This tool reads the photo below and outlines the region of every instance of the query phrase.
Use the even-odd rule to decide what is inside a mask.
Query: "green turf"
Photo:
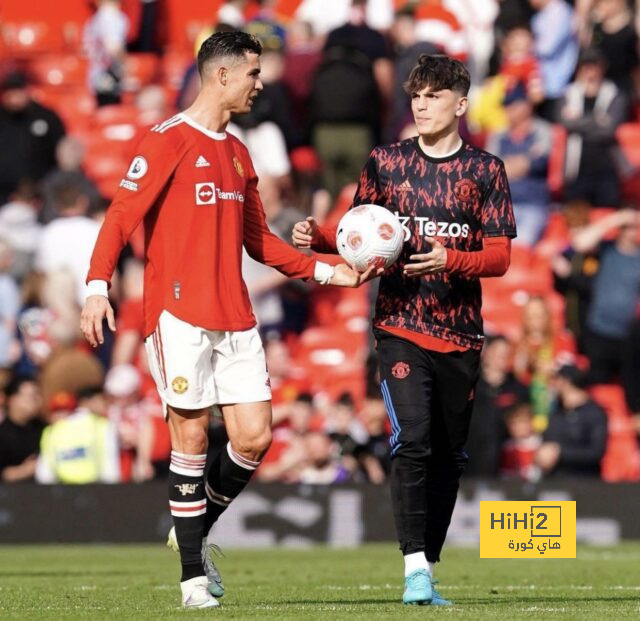
[[[579,548],[577,560],[479,560],[477,550],[447,550],[437,572],[443,595],[455,601],[453,609],[401,606],[401,559],[393,544],[369,546],[354,550],[325,549],[291,550],[229,551],[219,565],[228,589],[221,609],[204,611],[184,611],[179,608],[178,557],[161,546],[0,546],[0,619],[66,619],[143,620],[215,617],[226,619],[356,620],[373,619],[410,619],[438,615],[442,618],[479,619],[601,619],[640,618],[640,541],[613,548]]]

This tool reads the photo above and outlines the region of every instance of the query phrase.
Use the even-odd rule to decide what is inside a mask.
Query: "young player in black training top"
[[[503,276],[509,265],[511,241],[516,232],[507,178],[501,160],[464,142],[459,135],[458,122],[466,110],[470,78],[465,66],[448,56],[423,54],[406,82],[419,137],[374,149],[361,174],[353,205],[376,203],[396,212],[405,230],[405,244],[399,259],[381,278],[374,321],[380,364],[381,389],[392,426],[391,447],[392,458],[391,493],[398,536],[405,563],[404,604],[450,605],[433,587],[433,570],[441,552],[456,501],[459,479],[468,460],[465,450],[483,339],[480,277]],[[294,226],[293,239],[296,246],[336,252],[335,228],[319,227],[312,217]]]

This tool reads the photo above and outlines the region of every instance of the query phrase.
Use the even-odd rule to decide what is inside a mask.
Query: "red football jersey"
[[[211,132],[182,113],[154,127],[143,135],[135,150],[136,154],[108,210],[94,249],[87,280],[110,280],[121,250],[140,221],[145,219],[144,336],[153,332],[163,309],[182,320],[209,330],[247,330],[256,324],[241,270],[242,244],[252,258],[277,269],[289,277],[313,278],[316,261],[287,245],[269,230],[257,189],[257,177],[246,147],[231,134]]]

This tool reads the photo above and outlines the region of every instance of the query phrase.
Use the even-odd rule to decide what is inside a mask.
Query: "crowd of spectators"
[[[444,52],[464,61],[472,72],[471,106],[462,126],[465,139],[502,157],[510,180],[518,231],[514,249],[546,264],[560,307],[531,283],[508,322],[515,331],[488,330],[469,443],[469,476],[535,481],[554,474],[599,477],[609,438],[607,405],[594,399],[592,385],[621,386],[625,423],[637,460],[640,417],[640,235],[638,165],[619,138],[620,127],[640,122],[639,11],[631,0],[339,0],[325,1],[227,0],[212,13],[209,26],[192,38],[193,47],[216,29],[245,29],[261,39],[263,92],[250,114],[235,118],[228,129],[246,142],[255,164],[268,223],[279,236],[288,241],[293,223],[311,214],[321,222],[336,220],[348,206],[362,165],[374,144],[416,135],[403,83],[418,54]],[[143,231],[136,231],[120,260],[110,295],[117,310],[117,330],[94,352],[79,337],[79,315],[88,260],[114,188],[102,183],[88,153],[93,146],[77,127],[64,126],[69,112],[41,102],[27,60],[6,58],[0,74],[0,280],[0,480],[49,483],[140,482],[166,475],[170,447],[162,409],[145,362],[142,320]],[[242,268],[265,344],[274,397],[274,442],[256,476],[261,480],[320,484],[385,480],[389,470],[389,425],[376,383],[374,344],[341,342],[324,352],[330,364],[356,367],[352,383],[338,386],[330,372],[319,378],[298,354],[314,328],[366,324],[369,295],[340,316],[334,298],[324,298],[315,285],[291,281],[246,257]],[[83,45],[89,67],[85,85],[96,109],[115,115],[127,113],[137,132],[189,105],[198,87],[193,55],[184,63],[181,84],[169,84],[159,75],[153,83],[138,87],[127,82],[127,59],[141,52],[161,59],[167,52],[164,1],[95,0],[95,11],[84,27]],[[225,433],[214,408],[212,438]],[[562,235],[549,242],[550,231],[560,223]],[[640,478],[640,463],[636,466],[626,478]]]

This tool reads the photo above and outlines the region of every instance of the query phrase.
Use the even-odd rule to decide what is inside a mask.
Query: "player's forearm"
[[[336,244],[336,239],[337,227],[333,226],[318,226],[316,235],[312,245],[312,249],[318,252],[331,254],[335,254],[338,252]]]
[[[124,213],[116,206],[112,206],[109,211],[101,228],[91,258],[87,281],[106,281],[109,286],[119,256],[130,235],[139,222],[139,219],[128,221],[124,218]]]
[[[485,238],[483,250],[467,252],[447,248],[446,272],[467,277],[497,277],[505,274],[510,264],[510,239],[506,237],[498,237],[494,238]]]

